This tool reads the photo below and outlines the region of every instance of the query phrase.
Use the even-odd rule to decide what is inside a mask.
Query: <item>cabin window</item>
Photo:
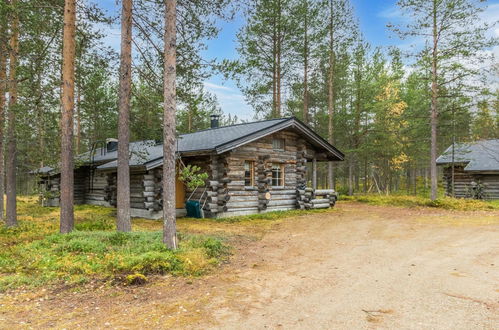
[[[276,187],[280,187],[284,186],[284,165],[282,164],[272,164],[272,186]]]
[[[272,141],[272,143],[273,149],[280,150],[284,150],[285,143],[284,139],[280,138],[274,138]]]
[[[245,161],[244,164],[244,185],[247,187],[253,187],[254,185],[254,162],[252,161]]]

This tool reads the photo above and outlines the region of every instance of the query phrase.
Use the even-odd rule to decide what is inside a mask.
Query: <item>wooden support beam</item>
[[[313,168],[312,171],[313,171],[312,176],[312,187],[314,190],[314,192],[317,188],[317,159],[315,156],[312,161]]]

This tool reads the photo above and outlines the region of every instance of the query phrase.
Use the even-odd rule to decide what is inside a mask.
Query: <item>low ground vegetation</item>
[[[341,196],[341,200],[353,201],[367,203],[373,205],[388,205],[406,207],[432,207],[441,208],[449,210],[469,211],[484,210],[492,210],[499,209],[499,201],[487,201],[468,199],[462,199],[447,197],[443,197],[433,201],[429,198],[418,196],[396,195],[381,195],[374,194],[370,195]]]
[[[283,218],[327,211],[327,210],[277,212],[222,219],[178,219],[180,247],[177,251],[168,250],[161,241],[162,221],[139,219],[133,219],[133,233],[115,232],[115,209],[86,205],[75,206],[75,231],[65,235],[59,234],[59,208],[41,207],[35,197],[21,197],[18,202],[20,226],[12,228],[0,226],[0,243],[3,247],[0,253],[0,291],[22,287],[33,287],[48,284],[78,285],[93,281],[122,284],[142,284],[148,281],[148,276],[169,274],[183,276],[198,276],[208,273],[227,260],[231,252],[231,243],[243,236],[252,240],[259,239],[268,228]]]
[[[120,233],[115,231],[115,209],[86,205],[75,206],[76,231],[65,235],[58,234],[59,218],[59,208],[40,207],[35,197],[21,197],[18,202],[20,226],[13,228],[0,227],[0,243],[2,247],[0,254],[0,291],[25,287],[33,287],[51,284],[78,285],[93,281],[100,281],[111,284],[128,285],[143,284],[152,276],[169,274],[179,276],[198,276],[209,273],[228,260],[234,245],[239,244],[243,240],[258,240],[275,225],[286,219],[317,214],[334,212],[338,210],[321,210],[273,212],[221,219],[178,219],[180,249],[174,252],[167,249],[161,241],[162,221],[134,219],[132,225],[133,233]],[[408,207],[435,207],[454,210],[486,210],[499,209],[499,202],[488,202],[447,198],[443,198],[433,202],[427,198],[412,196],[394,196],[364,195],[362,196],[342,196],[341,200],[360,202],[375,205],[390,205]]]
[[[19,226],[14,228],[0,227],[0,241],[3,247],[0,253],[0,291],[23,286],[37,286],[49,283],[60,283],[71,284],[84,283],[90,280],[97,280],[133,284],[138,284],[147,280],[147,275],[167,274],[190,276],[197,276],[207,273],[225,260],[231,251],[223,236],[192,234],[186,232],[180,232],[180,249],[174,252],[167,249],[161,241],[161,222],[141,219],[134,220],[132,233],[115,232],[115,217],[113,209],[88,205],[76,207],[76,231],[65,235],[58,234],[59,208],[44,208],[39,206],[34,198],[19,198]]]

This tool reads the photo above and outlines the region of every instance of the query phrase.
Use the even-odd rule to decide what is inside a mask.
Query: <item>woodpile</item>
[[[296,192],[297,208],[302,209],[316,209],[333,207],[335,205],[337,198],[336,192],[332,189],[328,190],[325,189],[321,190],[317,189],[315,192],[313,188],[306,188],[304,189],[297,189]]]

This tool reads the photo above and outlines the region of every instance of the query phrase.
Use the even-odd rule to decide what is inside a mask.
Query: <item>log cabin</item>
[[[177,216],[185,215],[185,203],[187,199],[199,200],[206,217],[224,217],[280,210],[322,208],[333,207],[337,197],[333,189],[317,189],[317,161],[344,161],[344,154],[334,147],[305,124],[294,117],[252,122],[219,127],[217,116],[211,116],[211,128],[193,133],[179,135],[177,142],[177,166],[195,165],[208,175],[205,185],[190,191],[177,177],[176,184],[176,198]],[[161,141],[151,141],[130,142],[130,168],[131,210],[132,216],[156,219],[162,217],[162,177],[163,149]],[[75,202],[116,207],[117,143],[116,139],[108,139],[88,152],[78,156],[76,162],[79,166],[75,170]],[[45,167],[38,170],[42,204],[49,206],[59,206],[59,174],[53,168]]]
[[[445,185],[447,195],[462,198],[477,198],[475,190],[481,185],[481,192],[479,198],[494,200],[499,198],[499,139],[494,140],[485,140],[469,143],[461,143],[450,146],[437,160],[437,165],[443,166],[443,178]]]

